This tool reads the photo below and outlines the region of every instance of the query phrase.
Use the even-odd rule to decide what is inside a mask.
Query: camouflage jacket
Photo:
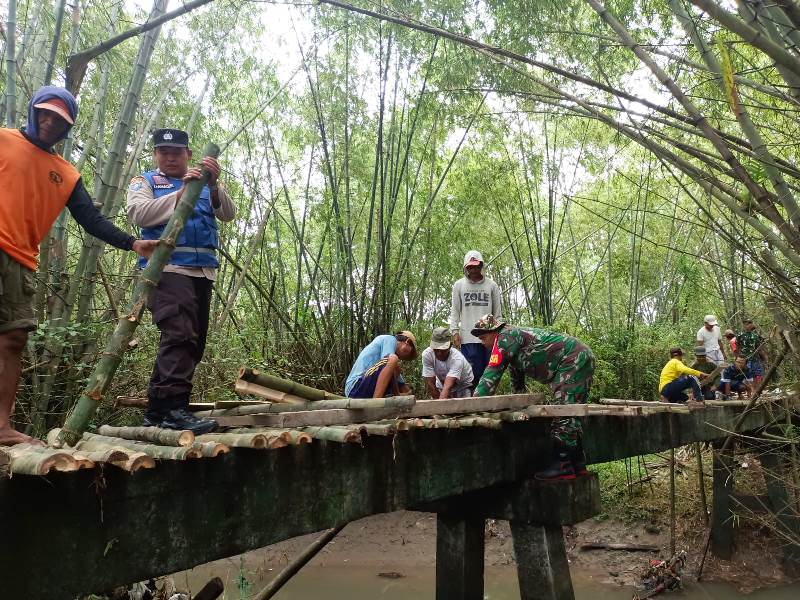
[[[512,389],[514,393],[524,392],[526,376],[543,383],[549,383],[554,379],[557,369],[565,357],[581,349],[588,349],[581,341],[574,337],[538,328],[505,327],[496,339],[488,364],[475,391],[473,396],[488,396],[494,393],[506,368],[511,368]]]

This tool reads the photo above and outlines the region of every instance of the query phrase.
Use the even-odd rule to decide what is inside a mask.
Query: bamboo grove
[[[222,229],[224,258],[215,290],[211,344],[197,378],[199,399],[227,398],[238,366],[252,363],[338,393],[354,355],[375,334],[411,326],[421,337],[448,318],[451,288],[467,249],[478,248],[487,256],[489,273],[502,287],[509,321],[553,325],[587,339],[599,357],[595,394],[651,399],[667,346],[691,347],[704,313],[713,312],[735,329],[743,314],[752,314],[768,333],[773,322],[793,331],[798,323],[800,251],[796,117],[800,100],[800,6],[795,0],[719,2],[704,0],[528,1],[345,3],[330,0],[292,5],[235,0],[185,2],[89,0],[3,0],[0,113],[6,126],[22,126],[29,94],[44,82],[66,84],[78,94],[82,114],[61,153],[77,165],[102,212],[127,228],[124,195],[131,176],[152,165],[149,131],[170,125],[189,130],[196,154],[208,140],[222,145],[223,181],[238,202],[240,219]],[[40,325],[29,345],[16,419],[40,433],[59,424],[77,397],[137,279],[133,258],[106,248],[62,215],[42,248],[35,306]],[[155,328],[144,323],[108,396],[143,394],[155,350]],[[783,350],[784,337],[772,336],[772,352]],[[113,418],[111,404],[102,407],[103,419]]]

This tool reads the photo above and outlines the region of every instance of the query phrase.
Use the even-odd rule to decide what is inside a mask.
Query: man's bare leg
[[[388,357],[386,366],[383,368],[378,377],[375,388],[373,398],[383,398],[389,386],[399,374],[399,358],[393,354]]]
[[[28,336],[27,330],[15,329],[0,334],[0,447],[22,443],[42,443],[37,440],[14,430],[11,424],[11,417],[14,407],[17,389],[21,373],[21,358]]]

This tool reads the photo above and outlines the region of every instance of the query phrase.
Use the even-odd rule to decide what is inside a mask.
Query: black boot
[[[539,471],[534,474],[535,479],[540,480],[570,480],[576,477],[575,471],[567,448],[557,443],[554,447],[554,458],[544,470]]]
[[[582,441],[579,440],[576,446],[567,450],[569,458],[576,476],[583,476],[589,474],[586,464],[585,454],[583,450]]]

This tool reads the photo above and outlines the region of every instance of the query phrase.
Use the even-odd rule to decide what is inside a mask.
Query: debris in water
[[[378,576],[383,578],[392,579],[398,579],[406,577],[401,573],[391,571],[393,572],[384,572],[378,573]]]
[[[686,551],[680,550],[667,561],[651,559],[647,570],[642,575],[642,590],[633,594],[633,600],[644,600],[666,591],[682,590],[681,576],[686,564]]]

